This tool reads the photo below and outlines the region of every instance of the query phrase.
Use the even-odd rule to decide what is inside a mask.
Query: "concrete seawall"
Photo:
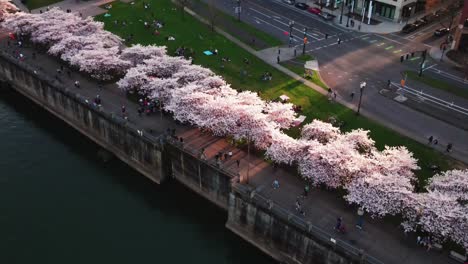
[[[146,133],[142,136],[133,125],[111,114],[96,108],[84,99],[48,76],[37,75],[30,67],[3,53],[0,56],[0,79],[11,87],[65,122],[153,181],[159,184],[169,178],[175,179],[228,212],[227,228],[234,232],[280,262],[287,263],[320,263],[333,264],[356,263],[377,263],[364,258],[354,250],[341,247],[312,226],[300,222],[287,211],[276,206],[273,201],[263,200],[246,186],[239,184],[237,176],[230,174],[212,163],[198,158],[197,155],[186,150],[178,142],[167,139],[164,135],[156,136]]]

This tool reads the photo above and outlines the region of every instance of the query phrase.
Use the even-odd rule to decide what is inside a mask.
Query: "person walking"
[[[350,96],[351,98],[351,100],[353,100],[355,93],[353,92],[355,91],[351,92]]]
[[[428,144],[431,144],[432,143],[434,139],[432,135],[428,138]]]
[[[359,207],[357,211],[358,220],[356,226],[357,228],[362,230],[363,226],[363,219],[364,211],[362,207]]]
[[[309,192],[309,184],[306,184],[304,188],[304,197],[307,197]]]
[[[76,88],[80,88],[80,84],[78,80],[77,79],[74,83],[74,85]]]
[[[240,168],[240,160],[238,159],[237,161],[236,159],[237,167]]]
[[[337,220],[335,227],[335,229],[339,231],[341,229],[342,223],[342,217],[338,217]]]
[[[452,147],[453,147],[452,143],[449,143],[446,148],[446,152],[451,152],[452,151]]]

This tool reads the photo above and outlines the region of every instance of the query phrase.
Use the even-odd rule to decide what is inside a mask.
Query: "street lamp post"
[[[442,52],[441,56],[440,61],[443,61],[443,57],[446,50],[446,45],[443,45]]]
[[[240,21],[241,11],[241,0],[237,0],[237,7],[238,21]]]
[[[348,10],[348,14],[347,18],[346,27],[349,27],[350,15],[350,9],[351,9],[349,5],[347,6]]]
[[[246,182],[248,185],[249,181],[250,165],[250,135],[248,135],[247,141],[248,145],[248,149],[247,164],[247,173]]]
[[[292,33],[293,27],[295,23],[294,21],[291,21],[288,23],[289,27],[289,46],[291,46],[293,38]]]
[[[341,12],[340,19],[339,23],[342,24],[342,20],[343,14],[344,4],[345,4],[343,0],[340,1],[342,1],[341,8]]]
[[[307,42],[307,28],[304,28],[304,32],[303,45],[303,50],[302,52],[303,56],[305,54],[305,50]]]
[[[360,113],[361,104],[362,100],[363,91],[366,86],[366,82],[361,82],[360,85],[360,96],[358,105],[358,109],[356,115],[359,115]]]

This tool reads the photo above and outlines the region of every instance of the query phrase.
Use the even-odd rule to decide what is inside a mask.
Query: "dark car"
[[[296,7],[299,9],[303,10],[307,10],[309,7],[310,6],[304,3],[296,3],[295,6]]]
[[[412,24],[408,24],[403,27],[401,32],[406,34],[414,31],[418,28],[416,25]]]
[[[437,37],[445,35],[450,32],[449,28],[439,28],[441,29],[437,29],[434,33],[434,36],[438,36]]]
[[[335,16],[329,13],[325,12],[320,12],[322,13],[316,14],[325,20],[333,20],[331,19],[335,18]]]
[[[313,7],[311,7],[307,9],[307,11],[313,14],[316,14],[317,15],[321,13],[322,12],[319,8]]]

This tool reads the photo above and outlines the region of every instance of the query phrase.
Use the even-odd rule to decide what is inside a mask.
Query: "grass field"
[[[38,8],[45,7],[58,2],[60,2],[63,0],[26,0],[25,3],[24,3],[29,10],[33,10]]]
[[[303,76],[304,72],[304,65],[306,61],[313,60],[314,58],[310,55],[302,55],[290,60],[281,62],[280,64],[297,74],[301,76]],[[328,90],[328,86],[322,81],[317,71],[314,71],[314,75],[305,77],[310,81],[316,84],[321,87],[325,90]]]
[[[423,74],[423,76],[419,77],[418,73],[413,71],[405,71],[409,79],[415,80],[420,82],[437,89],[443,90],[454,95],[468,99],[468,89],[460,87],[458,87],[452,84],[445,81],[433,78],[430,77]]]
[[[105,29],[124,37],[134,34],[133,43],[164,45],[168,47],[168,53],[172,54],[180,46],[191,48],[195,51],[194,62],[209,68],[226,79],[235,89],[257,91],[265,99],[275,99],[284,94],[288,95],[294,104],[301,105],[307,118],[305,122],[309,122],[315,118],[326,120],[332,116],[345,123],[344,130],[363,128],[371,131],[371,136],[376,142],[377,148],[382,148],[386,145],[403,145],[409,148],[418,159],[422,170],[417,173],[422,185],[432,174],[428,166],[434,164],[439,165],[444,170],[454,165],[453,161],[446,156],[426,146],[399,134],[362,116],[356,116],[354,111],[336,103],[330,102],[326,97],[275,69],[223,37],[211,31],[210,27],[187,15],[182,19],[181,11],[168,0],[150,0],[145,2],[151,5],[146,11],[143,7],[143,1],[135,1],[134,5],[118,2],[113,3],[113,8],[109,11],[111,17],[98,16],[97,20],[105,22]],[[145,21],[150,22],[154,19],[161,20],[166,24],[160,31],[159,37],[153,34],[154,29],[148,29],[143,26]],[[272,73],[273,79],[269,81],[262,81],[260,76],[267,71]],[[205,56],[202,51],[218,49],[219,55]],[[114,20],[126,20],[128,26],[115,25]],[[229,57],[232,61],[225,64],[222,68],[221,57]],[[287,132],[294,136],[298,135],[298,128]],[[168,41],[164,39],[169,36],[173,36],[176,41]],[[249,64],[244,63],[244,58],[248,59]]]

